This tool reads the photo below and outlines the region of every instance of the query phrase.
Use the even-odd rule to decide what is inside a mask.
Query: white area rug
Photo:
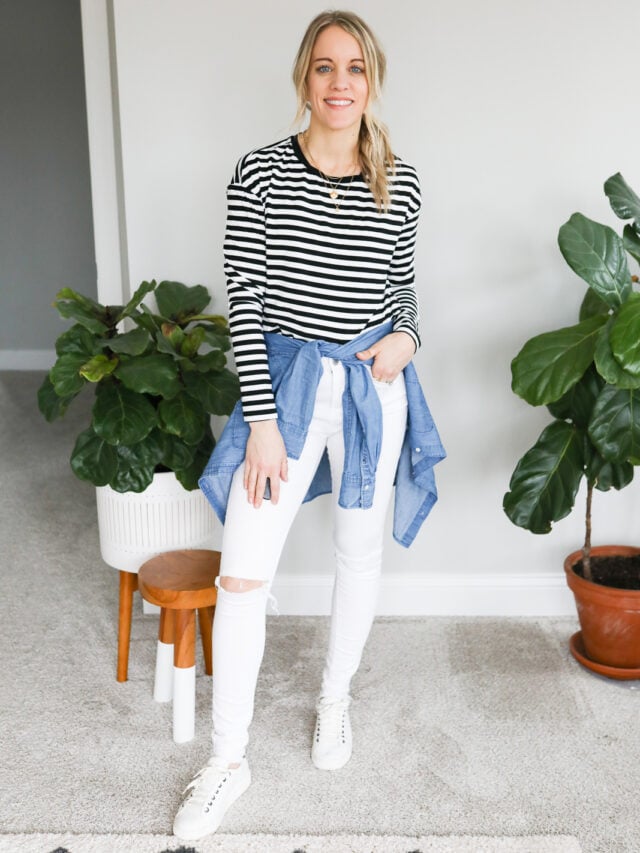
[[[198,842],[181,842],[172,836],[144,835],[17,834],[0,836],[0,853],[218,853],[325,853],[581,853],[581,846],[573,836],[490,837],[476,836],[382,836],[360,835],[304,836],[286,835],[235,835],[219,834]]]

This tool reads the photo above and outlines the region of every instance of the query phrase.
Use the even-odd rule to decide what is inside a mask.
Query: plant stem
[[[585,525],[585,540],[583,548],[583,577],[587,580],[592,581],[591,562],[591,512],[593,489],[593,483],[588,482],[587,489],[586,514]]]

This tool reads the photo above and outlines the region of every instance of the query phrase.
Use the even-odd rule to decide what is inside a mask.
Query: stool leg
[[[128,677],[128,667],[131,627],[131,622],[133,599],[133,593],[138,589],[138,579],[136,573],[120,571],[119,596],[118,652],[117,659],[117,682],[125,682]]]
[[[176,610],[175,615],[174,656],[173,717],[173,738],[176,743],[181,743],[193,739],[195,731],[195,612],[191,610]]]
[[[162,607],[160,615],[154,686],[154,699],[158,702],[171,702],[173,691],[173,669],[174,647],[174,611]]]
[[[198,609],[198,614],[203,651],[205,666],[205,671],[207,675],[212,675],[212,626],[214,611],[214,606],[203,608]]]

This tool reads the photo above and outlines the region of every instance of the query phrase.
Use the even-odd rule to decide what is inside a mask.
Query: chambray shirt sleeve
[[[246,158],[239,161],[231,182],[227,188],[227,218],[224,245],[224,261],[229,307],[229,322],[235,360],[240,383],[243,414],[246,422],[278,418],[268,363],[262,323],[266,283],[266,237],[264,204],[257,192],[253,191],[250,180],[244,177]]]

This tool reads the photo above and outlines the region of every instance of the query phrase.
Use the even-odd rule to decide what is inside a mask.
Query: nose
[[[346,73],[342,71],[337,71],[332,82],[332,88],[336,90],[343,90],[348,88],[348,78]]]

